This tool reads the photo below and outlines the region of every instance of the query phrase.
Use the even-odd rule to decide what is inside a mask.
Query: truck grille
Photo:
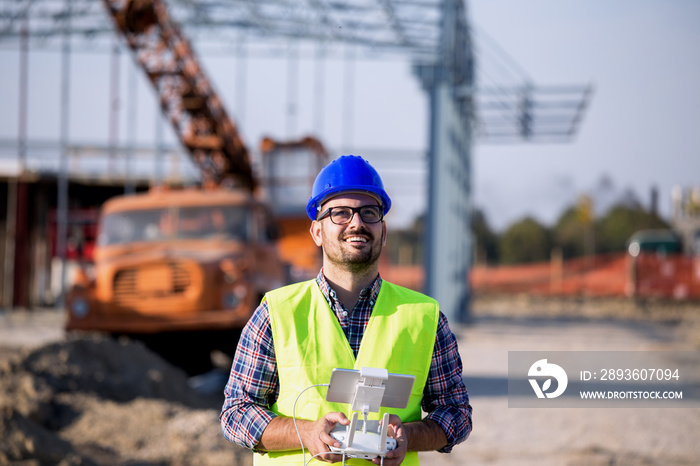
[[[186,292],[191,283],[191,279],[187,270],[176,263],[163,263],[146,266],[123,269],[115,274],[113,285],[114,299],[118,304],[138,307],[142,301],[157,298],[175,297]]]

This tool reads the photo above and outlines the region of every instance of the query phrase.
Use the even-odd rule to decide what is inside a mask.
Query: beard
[[[328,242],[328,237],[324,238],[324,253],[329,260],[338,266],[354,273],[362,272],[374,266],[378,260],[382,249],[381,239],[376,238],[374,234],[363,226],[356,230],[343,232],[332,242]],[[351,243],[344,242],[346,238],[353,236],[362,236],[368,239],[367,243],[362,243],[364,247],[358,248]]]

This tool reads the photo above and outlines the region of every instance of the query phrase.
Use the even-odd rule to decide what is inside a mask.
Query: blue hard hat
[[[385,190],[381,179],[378,173],[369,163],[360,156],[344,155],[333,161],[322,169],[316,177],[312,190],[312,194],[307,204],[306,213],[312,221],[316,219],[318,209],[329,197],[333,197],[343,193],[363,193],[376,198],[384,208],[384,214],[388,213],[391,206],[391,201]]]

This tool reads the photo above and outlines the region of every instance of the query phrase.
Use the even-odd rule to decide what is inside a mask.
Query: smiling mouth
[[[364,244],[370,242],[367,238],[359,236],[350,236],[343,240],[347,243],[354,244]]]

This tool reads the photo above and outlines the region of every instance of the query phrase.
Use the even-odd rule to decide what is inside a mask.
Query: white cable
[[[304,463],[304,466],[307,466],[312,460],[314,458],[317,456],[320,456],[326,454],[335,454],[335,453],[327,451],[325,452],[321,452],[316,454],[311,457],[307,463]],[[343,453],[343,466],[345,466],[345,456]]]
[[[305,453],[303,442],[296,422],[295,413],[296,406],[297,402],[300,397],[305,391],[315,387],[329,387],[329,384],[316,384],[305,388],[298,394],[295,400],[293,407],[292,417],[294,426],[301,446],[303,458],[303,466],[306,466]],[[323,452],[312,456],[309,461],[310,462],[314,457],[324,453],[329,453],[327,452]]]

